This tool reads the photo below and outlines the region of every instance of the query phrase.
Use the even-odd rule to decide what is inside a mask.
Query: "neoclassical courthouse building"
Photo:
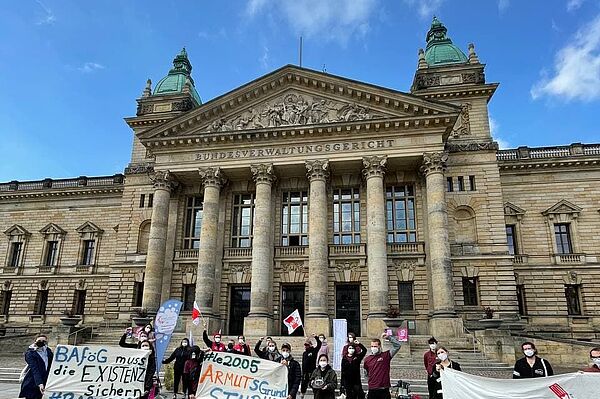
[[[137,103],[137,115],[124,119],[133,131],[132,159],[121,175],[0,183],[0,311],[6,325],[56,325],[65,308],[83,316],[83,324],[127,322],[135,307],[153,310],[167,298],[181,298],[188,312],[196,299],[204,316],[228,334],[282,334],[282,318],[299,308],[309,331],[328,331],[333,318],[347,318],[350,329],[361,335],[381,333],[387,317],[396,316],[409,321],[409,328],[417,334],[460,335],[464,328],[478,328],[484,307],[491,307],[508,328],[586,338],[600,337],[600,316],[600,144],[574,144],[556,147],[500,149],[491,137],[487,106],[499,84],[489,83],[472,44],[467,55],[451,42],[445,27],[434,18],[409,93],[295,66],[285,66],[203,104],[191,75],[192,67],[184,50],[174,58],[172,70],[153,87],[150,80]]]

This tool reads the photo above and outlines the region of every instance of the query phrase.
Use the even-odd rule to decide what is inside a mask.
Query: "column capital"
[[[269,163],[264,164],[255,164],[250,166],[251,171],[253,178],[256,183],[265,183],[272,184],[276,179],[274,171],[273,164]]]
[[[367,179],[370,177],[377,176],[383,177],[384,173],[385,174],[387,162],[387,156],[383,155],[377,155],[373,156],[366,156],[362,158],[363,164],[363,168],[362,172],[364,177]]]
[[[199,168],[198,170],[203,186],[215,186],[221,188],[225,184],[227,180],[219,167],[210,167],[206,168]]]
[[[423,153],[423,164],[420,169],[421,173],[425,176],[427,176],[433,173],[445,173],[446,169],[446,164],[448,157],[448,152],[431,152],[429,153]]]
[[[150,175],[150,180],[152,181],[154,189],[161,189],[169,191],[173,191],[177,187],[178,183],[168,169],[163,171],[156,171]]]
[[[307,177],[309,181],[320,179],[321,180],[327,180],[329,177],[329,160],[306,160],[305,164],[307,171]]]

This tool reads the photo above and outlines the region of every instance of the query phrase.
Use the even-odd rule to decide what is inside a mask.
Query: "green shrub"
[[[171,364],[166,364],[162,366],[164,370],[164,374],[163,389],[166,390],[171,391],[173,390],[174,382],[174,372],[173,365]]]

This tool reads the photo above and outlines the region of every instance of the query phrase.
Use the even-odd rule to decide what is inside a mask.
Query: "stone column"
[[[162,290],[163,268],[164,270],[168,223],[170,194],[176,183],[168,171],[157,171],[151,177],[154,187],[153,205],[145,271],[142,307],[151,313],[155,313],[160,305]]]
[[[387,315],[389,301],[387,248],[386,235],[386,220],[384,194],[384,177],[387,160],[387,156],[369,156],[363,158],[363,175],[366,181],[367,199],[367,257],[369,292],[368,332],[370,336],[379,336],[384,329],[383,318]]]
[[[456,316],[454,298],[451,257],[448,233],[448,221],[447,206],[445,197],[446,185],[445,173],[448,154],[444,152],[424,153],[421,171],[425,177],[426,181],[427,215],[427,223],[429,252],[427,257],[429,261],[431,288],[431,296],[433,308],[432,317],[430,321],[430,334],[437,336],[457,336],[462,333],[462,323]]]
[[[218,290],[221,282],[215,281],[215,264],[217,241],[217,234],[219,218],[219,200],[221,187],[225,184],[226,180],[220,168],[216,167],[199,169],[200,178],[204,187],[203,198],[203,213],[200,237],[200,242],[196,280],[196,293],[195,297],[201,312],[207,322],[216,317],[213,307],[214,290]]]
[[[272,187],[275,177],[272,164],[251,165],[251,171],[256,184],[256,192],[254,212],[253,237],[252,241],[251,286],[250,309],[249,314],[244,321],[244,335],[253,335],[264,336],[270,334],[273,327],[273,309],[272,304],[273,288],[273,240],[272,225],[273,221],[272,198]]]
[[[329,176],[328,160],[312,160],[305,162],[307,170],[307,177],[310,183],[309,204],[309,257],[308,308],[306,314],[306,331],[310,332],[328,334],[330,328],[328,312],[328,234],[328,222],[327,211],[328,207],[326,182]]]

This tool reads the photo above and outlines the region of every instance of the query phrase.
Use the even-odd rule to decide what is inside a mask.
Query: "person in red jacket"
[[[595,347],[597,348],[593,348],[590,352],[590,359],[592,363],[593,364],[589,367],[584,369],[581,371],[588,372],[600,372],[600,347]]]
[[[433,375],[435,370],[435,366],[437,359],[437,353],[436,355],[438,341],[432,336],[428,341],[429,346],[429,350],[424,353],[424,364],[427,374],[427,384],[428,388],[429,398],[435,398],[436,394],[436,379]]]
[[[190,358],[186,361],[184,365],[183,376],[184,376],[183,380],[184,384],[183,388],[185,396],[185,398],[195,396],[197,389],[202,366],[203,358],[204,353],[200,349],[198,346],[193,346],[191,351]]]
[[[250,346],[246,343],[245,338],[243,335],[239,335],[241,336],[238,336],[238,342],[235,344],[233,349],[235,353],[248,356],[251,356],[251,351]]]
[[[381,340],[376,338],[371,340],[371,355],[367,356],[363,363],[368,376],[368,399],[391,399],[390,391],[391,383],[390,379],[391,361],[400,348],[401,344],[394,336],[389,336],[384,332],[381,338],[388,339],[392,345],[392,350],[382,352]]]
[[[207,347],[214,352],[225,352],[226,350],[226,346],[221,342],[221,338],[222,338],[221,334],[217,332],[213,336],[214,341],[211,341],[208,336],[206,328],[205,328],[203,332],[203,340]]]

